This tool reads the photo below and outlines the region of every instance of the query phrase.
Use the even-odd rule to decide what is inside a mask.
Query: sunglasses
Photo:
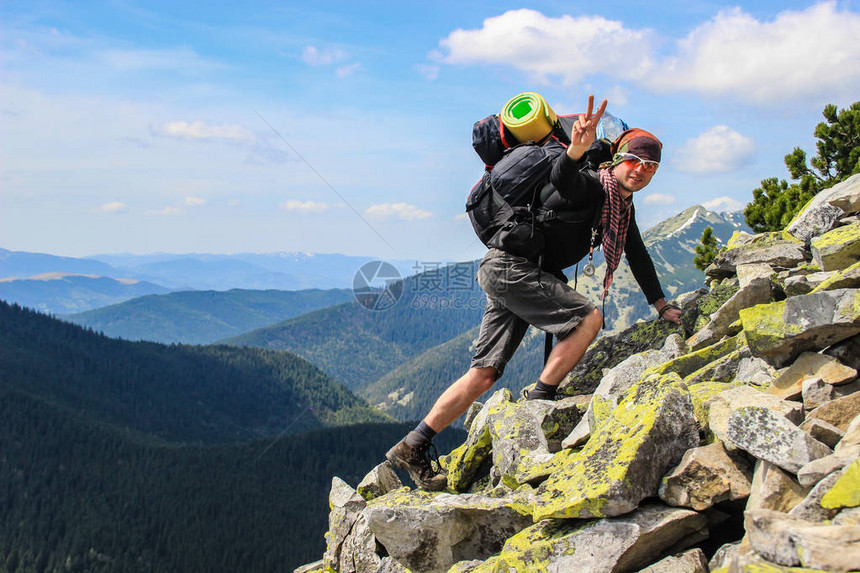
[[[617,153],[615,158],[625,162],[632,161],[634,170],[640,163],[644,171],[649,172],[655,172],[660,164],[658,161],[643,159],[631,153]]]

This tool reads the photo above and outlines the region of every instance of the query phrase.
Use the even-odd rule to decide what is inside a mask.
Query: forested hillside
[[[368,470],[383,460],[384,452],[410,428],[406,425],[384,424],[349,426],[240,444],[210,446],[160,445],[118,428],[96,422],[78,413],[1,385],[0,390],[0,542],[0,571],[15,573],[104,573],[122,571],[130,573],[185,573],[288,572],[324,552],[331,475],[338,475],[355,486]],[[449,451],[465,434],[448,430],[439,436],[440,451]]]
[[[354,299],[351,289],[313,289],[294,291],[233,289],[229,291],[188,291],[142,297],[83,313],[65,316],[64,320],[92,328],[112,337],[168,343],[207,344],[223,338],[234,336],[322,308]]]
[[[289,353],[230,347],[197,347],[116,340],[0,300],[0,384],[64,405],[95,419],[125,427],[169,441],[221,442],[253,439],[287,432],[294,433],[332,425],[386,421],[386,417],[370,409],[364,402],[304,360]]]
[[[483,309],[483,294],[474,279],[475,263],[461,263],[430,273],[423,273],[403,280],[404,291],[396,304],[385,310],[374,311],[352,302],[306,314],[272,326],[222,341],[226,344],[288,350],[311,361],[330,376],[358,393],[369,383],[378,379],[401,364],[429,349],[448,341],[479,324]],[[456,273],[457,283],[451,278]]]

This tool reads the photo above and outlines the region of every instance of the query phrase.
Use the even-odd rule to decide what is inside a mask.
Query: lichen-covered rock
[[[806,350],[817,350],[860,333],[860,289],[837,289],[792,297],[785,300],[740,310],[740,316],[751,351],[757,356],[767,357],[777,366],[782,366]]]
[[[746,451],[757,458],[771,462],[794,474],[812,460],[828,455],[833,452],[825,445],[815,440],[785,418],[765,408],[754,406],[747,406],[736,410],[730,415],[726,437],[736,446]]]
[[[477,568],[485,562],[478,560],[467,560],[465,561],[461,561],[455,564],[449,569],[447,573],[468,573],[473,572]]]
[[[671,555],[654,564],[639,571],[639,573],[708,573],[708,562],[704,553],[701,549],[695,548],[676,555]]]
[[[531,523],[531,519],[518,512],[511,498],[495,498],[473,494],[432,494],[428,492],[399,490],[368,502],[363,515],[373,533],[391,557],[410,570],[430,573],[445,572],[455,563],[465,560],[484,559],[499,551],[506,540]]]
[[[821,235],[836,227],[840,219],[846,215],[857,211],[857,203],[860,196],[860,177],[855,175],[838,184],[815,195],[798,213],[785,229],[803,242],[808,243],[814,238]]]
[[[811,488],[800,485],[787,473],[777,466],[767,461],[757,460],[750,489],[750,495],[747,501],[746,510],[759,509],[768,509],[786,513],[801,503],[809,493]]]
[[[390,557],[384,557],[377,568],[374,573],[409,573],[411,572],[395,560]]]
[[[511,403],[513,398],[509,390],[503,388],[494,393],[479,412],[475,414],[465,442],[448,455],[446,467],[448,474],[448,486],[458,491],[465,491],[476,478],[481,470],[485,461],[492,455],[492,441],[488,421],[490,414],[503,405]]]
[[[738,369],[742,361],[751,357],[749,347],[743,346],[693,372],[683,378],[684,382],[689,385],[692,385],[707,381],[731,382],[736,379]]]
[[[664,477],[659,489],[659,497],[671,506],[686,507],[701,511],[721,502],[749,497],[752,473],[748,465],[741,459],[731,457],[720,442],[710,445],[694,448],[685,453],[680,463]]]
[[[523,573],[580,571],[592,573],[633,571],[648,564],[682,539],[699,532],[706,527],[705,517],[692,511],[648,505],[628,515],[607,519],[580,521],[549,519],[535,524],[508,540],[498,557],[475,569],[475,573],[490,573],[514,571]]]
[[[553,406],[552,401],[538,400],[531,400],[518,403],[503,403],[489,415],[488,422],[492,443],[493,464],[502,477],[502,482],[514,489],[523,483],[523,476],[531,466],[545,462],[552,458],[541,423],[543,417]]]
[[[683,378],[717,361],[721,358],[745,347],[747,343],[744,334],[740,333],[739,335],[726,339],[707,347],[683,355],[650,368],[645,371],[646,374],[654,373],[656,374],[675,373]]]
[[[853,462],[860,454],[860,446],[856,446],[852,451],[844,451],[841,453],[834,453],[812,461],[801,468],[797,474],[798,481],[801,485],[808,486],[813,486],[832,473],[841,470]]]
[[[802,404],[781,399],[747,386],[737,386],[722,392],[707,402],[709,429],[723,442],[730,442],[727,433],[730,416],[734,411],[744,407],[753,406],[761,406],[773,412],[778,412],[796,425],[803,420],[803,409]]]
[[[856,263],[860,258],[860,223],[836,228],[811,240],[811,250],[814,260],[824,271],[828,271],[844,269]]]
[[[813,292],[827,290],[832,290],[844,288],[856,288],[860,287],[860,262],[856,262],[847,268],[832,272],[830,276],[815,286]]]
[[[785,566],[802,566],[837,572],[855,570],[860,562],[860,527],[847,525],[831,525],[809,522],[769,510],[753,510],[745,514],[745,527],[751,543],[756,552],[764,558]]]
[[[630,356],[651,349],[661,349],[672,334],[683,334],[683,327],[659,319],[647,322],[637,322],[617,335],[601,338],[591,345],[581,360],[560,385],[558,391],[562,396],[592,394],[602,379],[604,370],[615,366]]]
[[[710,317],[710,322],[690,338],[687,342],[691,350],[697,350],[716,343],[724,336],[729,335],[731,325],[739,319],[739,313],[740,309],[759,304],[770,303],[773,291],[771,280],[766,277],[759,277],[751,280],[743,286]]]
[[[656,493],[662,476],[679,461],[685,451],[698,445],[698,431],[689,392],[678,376],[672,374],[664,376],[650,375],[629,390],[607,420],[591,438],[573,463],[556,472],[537,489],[534,511],[535,521],[552,517],[571,517],[586,518],[618,515],[632,511],[641,500]]]
[[[830,490],[824,495],[821,501],[821,506],[828,509],[837,509],[855,507],[860,506],[860,459],[855,459],[851,465],[847,467]]]
[[[741,360],[738,365],[737,374],[735,378],[735,382],[762,387],[766,387],[770,385],[777,374],[775,369],[763,359],[756,357],[749,357]]]
[[[582,411],[582,404],[577,398],[569,397],[549,403],[550,407],[543,411],[536,411],[535,416],[547,440],[547,446],[550,452],[558,452],[561,448],[561,442],[576,426],[583,416]]]
[[[366,500],[375,498],[400,488],[402,484],[388,461],[386,461],[372,469],[362,480],[356,488],[356,492]]]
[[[817,273],[801,274],[790,276],[785,279],[784,286],[784,292],[787,297],[797,296],[810,293],[820,286],[833,278],[837,273],[833,271],[822,272]],[[846,288],[852,285],[847,285],[842,287],[830,287],[833,288]],[[829,289],[820,289],[823,290],[831,290]]]
[[[834,385],[843,384],[852,380],[857,377],[857,370],[844,365],[835,358],[815,352],[803,352],[798,357],[791,366],[790,366],[776,378],[766,392],[785,398],[795,397],[802,394],[802,384],[805,379],[816,378],[826,383]]]
[[[703,382],[687,386],[690,392],[694,410],[694,415],[699,429],[700,435],[704,443],[713,443],[716,437],[710,429],[709,410],[712,399],[735,386],[733,384],[720,382]]]

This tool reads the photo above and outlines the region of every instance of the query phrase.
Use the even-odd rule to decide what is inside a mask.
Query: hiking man
[[[604,318],[596,306],[568,285],[562,271],[580,261],[592,247],[602,243],[606,261],[603,297],[612,281],[612,275],[624,250],[632,272],[649,303],[654,305],[662,319],[680,324],[681,310],[666,302],[651,259],[646,250],[634,218],[633,195],[649,184],[659,165],[662,145],[652,134],[640,129],[626,130],[612,145],[613,159],[595,172],[585,156],[595,140],[597,126],[606,108],[606,99],[594,113],[594,97],[590,95],[586,114],[580,115],[571,129],[569,146],[553,162],[549,184],[541,194],[542,205],[559,212],[590,210],[599,224],[592,230],[592,217],[586,217],[587,223],[551,222],[541,228],[546,243],[539,263],[491,247],[479,265],[477,278],[488,299],[470,369],[443,392],[425,418],[385,455],[392,464],[407,471],[417,486],[434,492],[447,487],[447,474],[431,465],[429,452],[432,438],[459,417],[500,378],[530,325],[554,335],[558,341],[553,348],[534,388],[527,393],[527,399],[554,399],[558,385],[580,360],[601,329]]]

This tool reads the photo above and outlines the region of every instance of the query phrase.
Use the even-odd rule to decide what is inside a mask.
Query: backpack
[[[496,115],[490,115],[473,126],[473,147],[486,166],[481,180],[472,188],[467,198],[466,209],[474,230],[484,245],[490,248],[498,248],[512,254],[536,261],[545,246],[541,226],[548,221],[567,219],[569,214],[555,213],[541,207],[541,195],[546,196],[553,188],[548,179],[553,163],[569,144],[568,134],[577,115],[559,116],[557,124],[549,140],[542,145],[533,142],[519,143]],[[608,151],[603,142],[596,142],[586,159],[595,166],[606,158]],[[590,213],[584,217],[591,220]]]

